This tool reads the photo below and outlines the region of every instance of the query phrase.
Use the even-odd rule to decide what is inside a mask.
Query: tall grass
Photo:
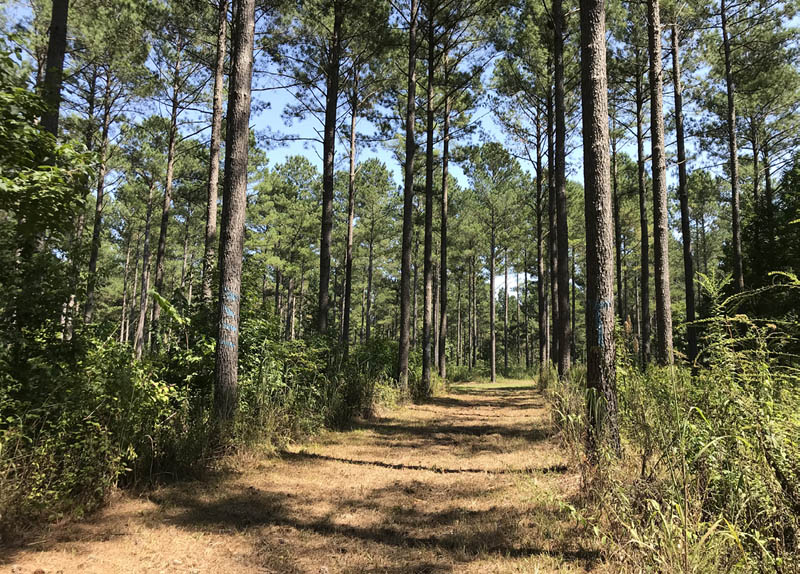
[[[583,470],[586,486],[581,515],[593,525],[613,560],[625,572],[701,573],[728,572],[800,572],[798,544],[800,508],[800,388],[796,361],[785,352],[793,343],[791,334],[774,324],[757,321],[737,312],[746,295],[725,298],[724,285],[703,277],[703,286],[714,314],[702,322],[705,334],[704,351],[695,369],[685,365],[642,370],[626,352],[626,341],[620,339],[618,373],[620,420],[624,454],[619,458],[610,453],[588,458],[586,450],[586,404],[582,372],[576,370],[568,383],[551,381],[548,391],[564,443]]]

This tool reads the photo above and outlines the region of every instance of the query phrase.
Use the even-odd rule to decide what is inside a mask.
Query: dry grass
[[[394,573],[587,572],[600,558],[561,503],[575,497],[580,486],[579,475],[569,470],[552,428],[544,399],[532,385],[517,380],[494,384],[467,384],[454,387],[450,393],[426,403],[383,413],[384,417],[360,423],[348,432],[331,432],[272,458],[252,455],[235,460],[235,469],[207,481],[176,484],[149,494],[148,500],[121,495],[104,510],[83,522],[54,528],[38,542],[0,552],[0,572],[183,573]]]

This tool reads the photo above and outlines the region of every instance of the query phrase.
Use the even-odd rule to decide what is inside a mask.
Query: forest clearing
[[[543,396],[529,382],[503,381],[496,384],[457,385],[452,392],[424,403],[387,411],[375,419],[358,423],[354,430],[326,433],[306,444],[293,446],[276,457],[251,454],[232,463],[233,467],[208,480],[175,483],[139,497],[121,493],[107,508],[85,521],[58,527],[7,556],[0,570],[29,574],[35,572],[140,573],[172,572],[289,573],[384,573],[585,572],[599,561],[599,553],[562,504],[579,495],[581,474],[567,467]]]

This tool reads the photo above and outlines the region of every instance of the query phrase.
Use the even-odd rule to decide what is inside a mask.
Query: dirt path
[[[0,557],[0,572],[39,573],[73,572],[110,573],[392,573],[587,572],[598,558],[596,550],[583,546],[578,527],[561,505],[579,489],[579,477],[568,470],[551,427],[544,399],[533,387],[521,382],[505,382],[494,385],[474,384],[456,386],[451,393],[427,403],[392,411],[349,432],[330,432],[277,458],[256,459],[214,482],[182,483],[151,493],[147,500],[121,497],[89,520],[56,529],[43,541]]]

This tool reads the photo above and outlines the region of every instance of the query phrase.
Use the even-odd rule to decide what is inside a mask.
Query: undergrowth
[[[702,276],[702,286],[712,305],[712,315],[701,322],[705,333],[704,350],[694,370],[686,365],[640,369],[621,334],[618,349],[617,385],[623,452],[621,458],[608,451],[589,457],[584,374],[577,368],[566,383],[551,379],[547,390],[564,445],[582,470],[585,486],[580,504],[570,508],[585,525],[593,529],[616,572],[655,573],[773,572],[792,573],[800,571],[798,540],[800,533],[800,388],[797,358],[785,353],[795,342],[790,326],[756,321],[739,312],[742,304],[756,292],[725,298],[723,284]],[[793,277],[780,288],[796,290],[799,283]]]
[[[270,450],[280,449],[293,439],[330,427],[344,427],[355,417],[370,417],[377,404],[396,404],[406,399],[392,378],[397,345],[379,338],[351,349],[350,358],[343,362],[339,349],[324,339],[284,341],[275,322],[252,318],[243,323],[240,350],[238,412],[232,440],[221,449],[213,434],[213,379],[214,347],[211,339],[201,336],[184,348],[175,346],[137,363],[129,346],[119,343],[115,334],[84,330],[65,341],[57,324],[20,332],[0,346],[0,534],[19,533],[27,525],[83,515],[103,503],[111,489],[118,485],[144,486],[201,472],[233,448],[239,449],[257,445]],[[412,369],[412,381],[418,378],[416,370]]]

